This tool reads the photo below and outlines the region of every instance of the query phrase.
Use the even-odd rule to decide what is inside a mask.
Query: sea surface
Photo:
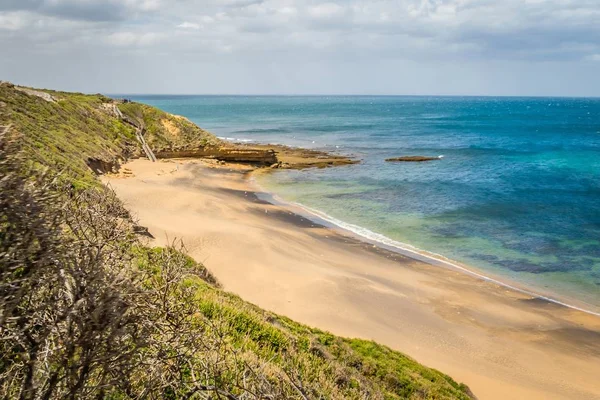
[[[186,117],[220,137],[233,141],[278,143],[350,154],[363,160],[362,164],[345,167],[296,171],[281,171],[261,177],[259,184],[286,201],[298,203],[359,234],[391,244],[408,245],[449,258],[495,277],[501,277],[545,295],[577,302],[592,310],[600,311],[600,99],[570,98],[445,97],[293,96],[128,96],[134,99]],[[388,163],[384,159],[405,155],[444,156],[438,160],[421,163]]]

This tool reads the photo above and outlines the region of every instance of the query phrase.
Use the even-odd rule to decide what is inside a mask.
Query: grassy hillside
[[[90,158],[109,163],[140,151],[132,127],[112,114],[103,104],[112,104],[110,98],[48,91],[55,101],[28,94],[7,85],[0,85],[0,125],[11,125],[16,144],[0,136],[0,207],[0,391],[8,398],[48,398],[295,399],[471,399],[469,389],[441,372],[425,367],[399,352],[369,341],[342,338],[261,309],[219,288],[217,281],[206,268],[185,255],[180,247],[147,248],[133,232],[133,223],[114,194],[102,189],[88,166]],[[127,116],[145,122],[149,142],[155,147],[208,146],[219,143],[213,136],[184,120],[147,106],[131,103],[118,105]],[[52,180],[59,172],[68,189]],[[10,149],[21,146],[21,154]],[[48,176],[40,176],[42,165]]]
[[[138,103],[130,102],[119,105],[121,112],[129,117],[143,122],[146,130],[146,139],[151,148],[157,152],[167,150],[197,148],[207,146],[216,146],[224,144],[213,135],[197,126],[185,118],[166,113],[156,108]]]
[[[146,139],[152,148],[185,147],[200,147],[208,145],[218,145],[222,143],[213,135],[199,128],[184,118],[177,117],[154,108],[136,103],[122,104],[102,95],[87,95],[46,90],[37,92],[50,94],[54,100],[49,101],[39,96],[29,94],[5,83],[0,85],[0,126],[12,125],[14,131],[22,134],[25,150],[33,163],[66,173],[76,186],[88,186],[97,184],[94,174],[88,165],[94,164],[109,168],[125,158],[141,154],[141,149],[135,135],[135,128],[118,118],[112,110],[112,104],[117,105],[124,114],[137,121],[144,121],[146,126]]]
[[[190,319],[191,324],[204,327],[204,336],[213,337],[221,335],[227,343],[218,350],[225,361],[230,357],[238,357],[246,362],[227,364],[228,373],[232,376],[241,376],[245,374],[249,365],[261,370],[262,375],[269,387],[280,386],[282,381],[287,383],[278,394],[277,398],[302,398],[302,393],[308,398],[341,399],[470,399],[468,388],[437,371],[423,366],[405,355],[371,341],[341,338],[326,332],[297,323],[287,318],[268,312],[218,288],[213,277],[206,274],[204,267],[185,256],[181,256],[186,268],[203,271],[203,277],[183,278],[183,283],[188,291],[188,296],[180,296],[194,311]],[[165,253],[173,250],[140,248],[138,252],[138,267],[145,270],[154,268],[158,270]],[[303,389],[300,394],[294,384]],[[236,393],[235,389],[230,387],[230,391]]]

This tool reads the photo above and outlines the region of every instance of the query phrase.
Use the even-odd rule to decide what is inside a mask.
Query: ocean
[[[600,99],[569,98],[358,96],[127,96],[134,99],[186,117],[220,137],[233,141],[277,143],[349,154],[362,160],[361,164],[344,167],[298,171],[283,170],[261,176],[258,183],[285,201],[297,203],[329,220],[366,237],[399,247],[414,247],[460,263],[484,274],[512,282],[536,292],[596,311],[600,310]],[[389,163],[384,159],[405,155],[443,156],[438,160],[420,163]]]

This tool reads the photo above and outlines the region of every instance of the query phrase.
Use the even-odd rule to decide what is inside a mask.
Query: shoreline
[[[570,298],[551,292],[545,293],[538,288],[530,287],[526,284],[492,273],[481,268],[456,261],[441,254],[421,249],[410,244],[398,241],[360,226],[344,222],[321,211],[296,202],[291,202],[284,199],[264,188],[257,182],[254,173],[264,173],[259,170],[249,172],[249,182],[272,200],[271,204],[297,208],[303,212],[316,223],[320,223],[327,228],[334,229],[363,241],[426,263],[459,271],[466,274],[538,299],[598,317],[600,317],[600,307],[574,298]],[[587,306],[594,309],[583,308]]]
[[[480,399],[528,398],[541,399],[600,398],[600,385],[596,378],[600,372],[600,318],[547,301],[455,269],[439,267],[366,240],[317,223],[304,213],[297,213],[299,206],[270,204],[268,194],[253,187],[247,176],[251,168],[192,160],[170,160],[152,164],[142,159],[127,164],[134,172],[126,177],[107,176],[103,178],[155,237],[154,243],[161,245],[176,237],[184,240],[191,256],[205,264],[228,290],[264,308],[304,323],[344,336],[374,340],[398,350],[467,384]]]

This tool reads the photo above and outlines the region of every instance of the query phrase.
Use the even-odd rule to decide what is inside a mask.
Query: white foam
[[[224,137],[218,137],[219,139],[234,142],[240,142],[245,143],[254,142],[254,140],[252,139],[242,138]]]
[[[440,254],[423,250],[409,244],[397,241],[383,235],[362,227],[342,221],[318,210],[311,208],[299,203],[286,201],[271,193],[269,194],[278,202],[295,206],[316,217],[343,230],[350,232],[369,241],[381,244],[396,251],[401,254],[407,255],[418,260],[441,265],[454,269],[478,278],[516,291],[526,295],[545,300],[549,302],[596,316],[600,317],[600,313],[573,305],[564,302],[535,292],[531,290],[521,288],[493,278],[472,270]]]

